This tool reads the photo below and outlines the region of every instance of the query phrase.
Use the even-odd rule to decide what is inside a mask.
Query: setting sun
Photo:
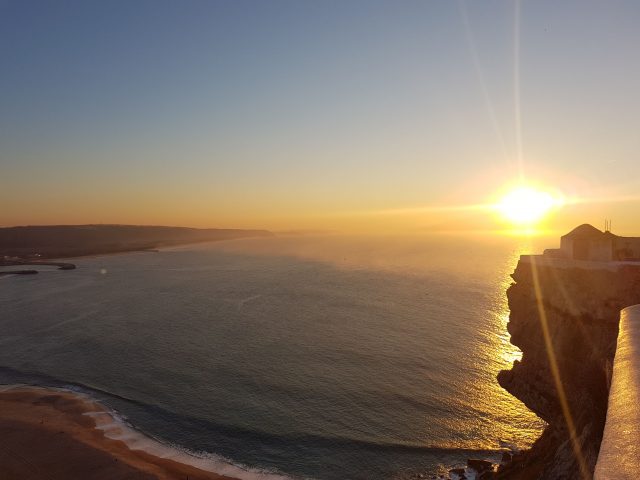
[[[534,225],[544,218],[552,208],[560,205],[561,201],[548,192],[529,187],[522,186],[514,189],[507,193],[500,201],[497,206],[498,210],[505,219],[516,225]]]

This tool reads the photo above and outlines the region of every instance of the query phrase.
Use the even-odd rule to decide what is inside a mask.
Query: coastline
[[[115,414],[89,397],[75,392],[50,388],[27,386],[4,386],[0,391],[0,460],[3,466],[3,480],[23,480],[42,478],[53,480],[73,478],[122,480],[131,478],[169,480],[237,480],[243,478],[276,478],[276,475],[245,471],[240,467],[217,460],[201,459],[164,445],[133,430],[117,419]]]
[[[0,267],[39,266],[53,266],[60,270],[74,270],[77,268],[76,264],[60,260],[70,260],[114,256],[133,253],[158,253],[168,249],[208,243],[214,243],[232,240],[236,240],[238,238],[231,238],[229,239],[222,239],[191,241],[169,245],[159,245],[141,248],[135,247],[112,250],[98,250],[86,253],[72,253],[65,255],[44,256],[38,259],[18,258],[9,260],[0,258]],[[22,270],[0,271],[0,276],[23,275],[39,274],[39,270]]]
[[[139,251],[155,250],[159,248],[197,243],[227,240],[240,238],[273,236],[271,232],[263,230],[219,229],[199,229],[182,227],[120,225],[53,225],[41,226],[0,227],[0,258],[28,260],[47,260]]]

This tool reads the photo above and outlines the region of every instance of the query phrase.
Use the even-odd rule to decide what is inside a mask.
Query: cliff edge
[[[602,437],[607,409],[607,401],[621,308],[640,303],[640,265],[595,263],[573,266],[567,262],[537,261],[541,256],[522,256],[512,277],[514,281],[507,292],[510,315],[508,327],[512,343],[523,351],[523,360],[514,362],[513,369],[499,372],[498,379],[501,386],[520,400],[548,424],[543,434],[530,450],[516,456],[514,461],[500,469],[497,479],[546,479],[550,480],[592,478]]]

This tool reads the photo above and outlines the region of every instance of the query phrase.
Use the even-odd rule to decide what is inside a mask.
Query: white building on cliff
[[[588,224],[582,224],[561,238],[561,244],[560,249],[551,249],[545,250],[545,254],[554,257],[576,260],[599,261],[603,262],[612,261],[640,261],[640,237],[624,237],[615,235],[608,231],[602,231]]]

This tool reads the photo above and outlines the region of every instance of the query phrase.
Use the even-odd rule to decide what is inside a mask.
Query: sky
[[[640,205],[640,112],[640,3],[633,1],[505,1],[365,0],[93,1],[0,0],[0,225],[118,223],[303,230],[445,231],[500,228],[502,220],[484,208],[517,182],[530,183],[572,200],[549,216],[548,226],[567,231],[578,223],[590,222],[601,228],[605,218],[612,219],[614,232],[640,234],[636,213]]]

